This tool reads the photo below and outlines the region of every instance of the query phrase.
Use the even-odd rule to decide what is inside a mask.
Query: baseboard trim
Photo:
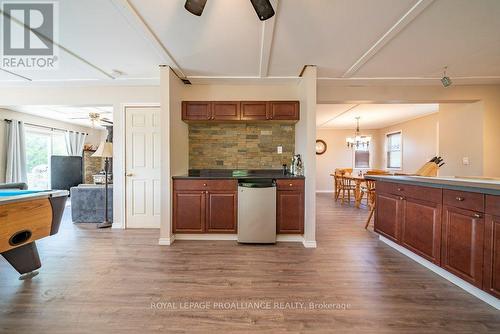
[[[232,241],[237,240],[237,234],[197,234],[193,233],[191,234],[177,233],[179,234],[175,234],[175,239],[178,240],[197,240],[218,241],[225,241],[230,240]]]
[[[174,240],[182,240],[219,241],[237,241],[237,234],[207,234],[209,233],[201,234],[190,234],[178,233],[173,236],[172,244]],[[288,234],[278,234],[277,237],[277,242],[293,242],[304,243],[304,239],[302,235]],[[160,238],[160,243],[166,245],[169,239],[164,238]],[[315,248],[315,242],[313,247],[309,248]]]
[[[159,238],[159,245],[164,245],[169,246],[173,244],[176,238],[176,236],[175,235],[171,235],[170,238],[166,237],[167,238]]]
[[[317,244],[316,241],[312,240],[314,241],[309,240],[305,240],[302,242],[304,247],[307,248],[317,248]]]
[[[298,234],[278,234],[277,237],[277,242],[303,242],[304,240],[303,236]]]
[[[331,190],[316,190],[316,193],[332,193],[335,191]]]
[[[382,236],[378,236],[380,240],[396,250],[403,254],[437,274],[471,294],[477,298],[492,306],[498,310],[500,310],[500,300],[454,275],[445,270],[440,267],[421,257],[401,246],[386,238]]]

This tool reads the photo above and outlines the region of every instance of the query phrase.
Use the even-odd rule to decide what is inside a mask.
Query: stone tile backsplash
[[[189,125],[189,169],[280,169],[284,163],[289,165],[295,149],[295,126],[290,124],[270,123],[202,123]],[[277,153],[277,146],[283,146],[283,154]]]

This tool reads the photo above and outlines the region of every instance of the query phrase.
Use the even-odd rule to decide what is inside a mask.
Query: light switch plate
[[[277,152],[278,154],[282,154],[283,149],[282,146],[277,146]]]

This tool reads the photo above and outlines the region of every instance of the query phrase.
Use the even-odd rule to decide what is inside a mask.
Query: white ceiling
[[[360,129],[379,129],[434,113],[439,111],[439,104],[317,104],[317,128],[342,129],[354,129],[356,126],[356,117],[360,117]]]
[[[272,0],[277,15],[264,23],[259,20],[249,0],[208,0],[202,17],[194,16],[184,9],[185,0],[59,0],[59,42],[64,48],[59,51],[59,69],[55,71],[24,71],[16,73],[33,81],[0,71],[0,84],[11,85],[22,83],[33,85],[74,81],[84,84],[159,84],[158,64],[170,65],[179,76],[188,78],[193,82],[207,82],[211,80],[296,78],[305,64],[317,65],[319,79],[346,82],[384,81],[409,83],[430,82],[438,84],[443,66],[449,65],[448,73],[456,83],[500,83],[500,0],[307,0]],[[124,72],[122,76],[113,75],[113,70]]]
[[[89,117],[89,113],[98,113],[101,117],[113,122],[113,106],[60,106],[52,105],[54,106],[46,105],[41,106],[31,105],[25,106],[7,106],[4,108],[14,111],[33,115],[56,120],[89,127],[101,128],[99,122],[92,123]]]

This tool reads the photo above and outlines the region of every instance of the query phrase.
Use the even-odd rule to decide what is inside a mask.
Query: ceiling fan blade
[[[207,0],[186,0],[185,6],[184,6],[186,10],[187,10],[191,13],[197,16],[201,16],[203,12]]]
[[[258,16],[261,21],[264,21],[270,18],[275,15],[275,12],[269,0],[250,0]]]
[[[101,119],[100,121],[104,123],[110,124],[113,125],[113,122],[107,119]]]

